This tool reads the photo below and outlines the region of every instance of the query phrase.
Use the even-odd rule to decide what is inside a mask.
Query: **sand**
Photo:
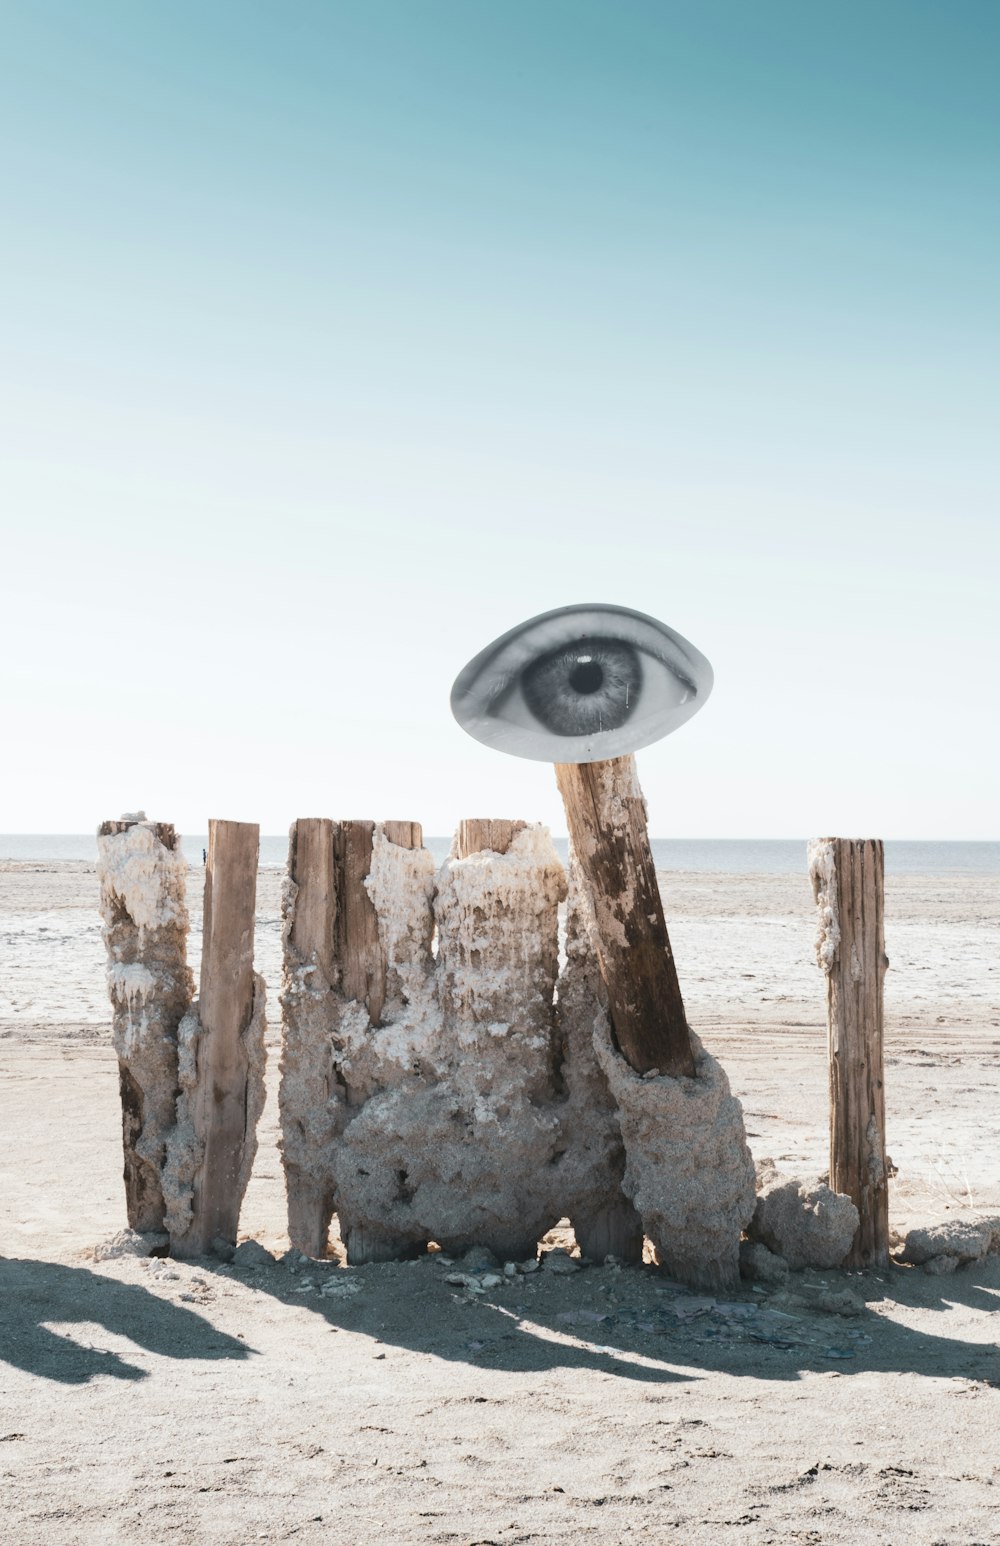
[[[1000,1543],[1000,1256],[942,1278],[899,1266],[881,1274],[803,1273],[778,1292],[742,1289],[723,1303],[679,1289],[654,1268],[539,1269],[478,1293],[446,1281],[458,1268],[430,1255],[412,1264],[360,1267],[212,1266],[128,1257],[95,1261],[94,1248],[124,1226],[118,1098],[92,865],[12,862],[0,866],[0,1461],[5,1537],[13,1543],[459,1542],[587,1541]],[[900,877],[887,883],[887,1100],[894,1228],[1000,1212],[1000,978],[997,963],[1000,886],[982,878]],[[812,955],[815,915],[803,876],[668,875],[660,878],[691,1022],[743,1100],[752,1153],[809,1176],[826,1168],[825,987]],[[278,1256],[285,1250],[284,1187],[276,1146],[280,875],[260,873],[257,957],[271,994],[269,1095],[240,1231]],[[565,1230],[545,1244],[573,1246]]]

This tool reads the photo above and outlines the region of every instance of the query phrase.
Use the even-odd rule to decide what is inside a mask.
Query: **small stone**
[[[280,1258],[278,1258],[280,1264],[286,1267],[289,1271],[294,1271],[310,1259],[303,1254],[304,1253],[293,1247],[285,1251]]]
[[[932,1258],[923,1263],[923,1271],[930,1275],[949,1275],[955,1272],[960,1264],[960,1259],[957,1255],[943,1254]]]
[[[542,1264],[547,1272],[564,1275],[576,1272],[579,1268],[579,1263],[568,1255],[563,1248],[557,1247],[544,1254]]]
[[[787,1279],[789,1270],[787,1261],[781,1256],[774,1253],[759,1241],[744,1241],[740,1243],[739,1260],[741,1277],[752,1283],[766,1285],[780,1285]]]
[[[154,1253],[161,1253],[168,1244],[168,1236],[163,1233],[135,1231],[127,1228],[95,1246],[93,1252],[93,1259],[98,1262],[130,1257],[151,1257]]]
[[[750,1239],[762,1243],[773,1253],[784,1258],[793,1272],[806,1267],[829,1268],[840,1266],[850,1248],[859,1223],[859,1212],[850,1197],[833,1191],[824,1181],[809,1182],[758,1167],[758,1195],[755,1210],[746,1232]]]
[[[502,1276],[494,1273],[488,1273],[479,1278],[480,1286],[484,1289],[490,1289],[502,1285],[504,1280]]]
[[[839,1290],[824,1289],[815,1294],[807,1293],[804,1301],[812,1308],[828,1314],[834,1314],[847,1317],[859,1316],[865,1313],[867,1304],[849,1289]]]
[[[514,1279],[518,1274],[519,1269],[516,1263],[512,1262],[508,1262],[504,1264],[503,1272],[506,1279]]]
[[[990,1252],[993,1242],[994,1229],[997,1221],[991,1218],[972,1220],[957,1218],[940,1224],[911,1230],[905,1234],[900,1260],[911,1264],[922,1265],[937,1257],[954,1256],[962,1263],[978,1260]]]
[[[480,1274],[494,1269],[499,1265],[497,1259],[487,1247],[474,1246],[467,1251],[461,1259],[459,1265],[465,1273]]]
[[[224,1262],[232,1262],[236,1252],[235,1244],[221,1237],[216,1237],[212,1240],[210,1249],[213,1256]]]
[[[259,1268],[276,1265],[275,1258],[257,1241],[252,1239],[243,1242],[236,1248],[231,1259],[235,1267],[242,1270],[255,1270]]]
[[[359,1292],[362,1285],[357,1278],[339,1274],[332,1276],[319,1288],[319,1292],[323,1297],[340,1298],[345,1298]]]
[[[530,1274],[536,1272],[539,1268],[540,1263],[536,1257],[525,1261],[520,1264],[520,1272],[523,1274]]]

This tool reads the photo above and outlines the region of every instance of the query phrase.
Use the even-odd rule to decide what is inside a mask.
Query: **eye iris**
[[[620,728],[631,717],[639,701],[643,677],[638,651],[622,640],[583,640],[549,652],[523,669],[521,683],[524,699],[533,715],[551,732],[568,736],[582,736]]]

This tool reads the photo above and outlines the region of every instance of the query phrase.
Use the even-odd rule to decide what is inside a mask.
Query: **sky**
[[[495,637],[536,613],[575,602],[614,602],[661,618],[711,659],[717,685],[701,714],[637,757],[656,837],[997,838],[998,726],[1000,123],[1000,8],[991,0],[842,0],[826,6],[780,0],[293,0],[0,3],[0,463],[2,730],[0,831],[75,832],[136,807],[192,833],[221,816],[282,832],[297,815],[413,819],[439,835],[467,816],[518,816],[566,828],[551,768],[478,745],[452,721],[448,694],[459,669]]]

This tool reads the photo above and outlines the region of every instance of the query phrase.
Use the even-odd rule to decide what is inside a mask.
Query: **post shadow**
[[[82,1347],[72,1339],[49,1329],[43,1322],[94,1323],[128,1339],[149,1352],[176,1359],[246,1359],[254,1349],[216,1329],[203,1316],[161,1298],[143,1286],[127,1284],[84,1268],[28,1259],[0,1259],[0,1360],[28,1373],[70,1385],[81,1385],[101,1374],[125,1380],[142,1380],[148,1372],[115,1352],[106,1349]]]
[[[834,1371],[843,1376],[868,1372],[918,1373],[928,1378],[964,1378],[1000,1387],[1000,1346],[927,1333],[878,1314],[846,1318],[801,1305],[789,1310],[785,1330],[768,1323],[767,1304],[743,1290],[732,1301],[752,1309],[748,1323],[727,1324],[710,1315],[689,1323],[671,1323],[670,1299],[690,1297],[689,1291],[650,1267],[626,1269],[614,1279],[618,1304],[600,1321],[599,1281],[600,1267],[586,1268],[571,1278],[572,1290],[564,1292],[565,1278],[535,1280],[541,1288],[530,1300],[499,1288],[467,1308],[436,1266],[389,1263],[349,1269],[322,1266],[312,1272],[305,1262],[295,1277],[279,1265],[255,1272],[244,1280],[290,1306],[308,1310],[332,1329],[370,1336],[372,1341],[487,1370],[521,1372],[587,1369],[646,1384],[688,1382],[710,1372],[777,1381],[796,1380],[805,1372]],[[950,1278],[935,1280],[918,1271],[894,1266],[876,1273],[824,1273],[831,1290],[848,1287],[862,1300],[944,1310],[958,1302],[978,1311],[996,1312],[1000,1331],[1000,1256]],[[345,1299],[300,1293],[303,1278],[337,1279],[342,1271],[357,1275],[361,1291]],[[548,1333],[569,1334],[574,1343],[550,1340]],[[218,1263],[205,1262],[206,1271],[218,1270]],[[640,1364],[622,1355],[640,1355]]]

